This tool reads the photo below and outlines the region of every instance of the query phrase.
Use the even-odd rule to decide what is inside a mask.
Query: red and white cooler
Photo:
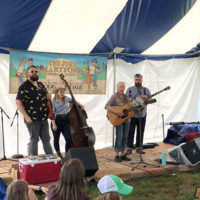
[[[24,180],[29,184],[35,184],[49,182],[53,181],[57,181],[59,178],[59,176],[61,168],[61,159],[56,157],[56,158],[51,159],[45,158],[36,157],[33,159],[26,158],[22,159],[19,159],[19,169],[20,179]]]

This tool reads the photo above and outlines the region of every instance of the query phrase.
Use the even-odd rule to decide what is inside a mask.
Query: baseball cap
[[[101,194],[103,194],[105,193],[114,191],[121,194],[126,195],[130,194],[132,192],[133,188],[133,187],[126,184],[122,181],[122,179],[117,176],[113,175],[107,175],[103,177],[99,180],[98,185],[97,185],[99,189]]]

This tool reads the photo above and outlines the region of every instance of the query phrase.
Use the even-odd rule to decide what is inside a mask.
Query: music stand
[[[16,116],[17,116],[17,154],[13,155],[12,158],[16,159],[23,158],[25,157],[21,154],[19,154],[19,114],[18,109],[17,109],[14,116],[12,121],[11,126],[12,127],[14,121]]]
[[[0,105],[1,115],[2,129],[2,133],[3,147],[3,156],[0,160],[0,161],[7,160],[14,161],[16,160],[8,159],[6,158],[5,153],[5,147],[4,132],[4,128],[3,119],[3,115],[4,113],[9,120],[10,118],[6,113]]]
[[[150,163],[144,162],[142,155],[142,153],[140,150],[140,157],[138,162],[131,162],[131,164],[136,164],[136,166],[131,169],[132,171],[136,169],[136,167],[137,169],[139,165],[144,164],[144,166],[145,168],[147,164],[148,165],[154,167],[161,167]],[[142,113],[140,109],[139,112],[139,128],[140,142],[140,147],[139,147],[141,151],[142,149],[142,144],[141,137],[142,139],[141,135],[142,137],[141,124],[141,115]]]

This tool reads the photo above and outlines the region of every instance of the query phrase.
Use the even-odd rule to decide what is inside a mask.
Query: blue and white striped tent
[[[131,0],[127,1],[121,0],[98,1],[90,0],[82,0],[68,1],[64,0],[54,1],[47,0],[35,1],[29,0],[25,1],[21,0],[9,0],[0,2],[0,45],[4,47],[27,50],[49,52],[70,53],[111,52],[116,47],[124,47],[124,53],[149,54],[179,54],[187,52],[199,42],[199,1],[195,0],[175,0],[171,1],[163,0]]]
[[[108,63],[107,78],[107,90],[106,95],[76,95],[76,98],[84,104],[89,116],[88,122],[94,128],[97,138],[96,148],[112,145],[112,128],[106,118],[106,112],[104,109],[104,105],[113,92],[114,85],[120,80],[125,81],[127,87],[133,86],[133,75],[141,72],[144,76],[144,85],[148,87],[153,93],[169,85],[171,86],[171,90],[159,95],[157,98],[158,103],[148,106],[148,116],[145,137],[145,141],[156,142],[162,140],[162,131],[161,114],[164,114],[166,122],[173,121],[198,121],[200,117],[199,109],[200,111],[200,62],[199,55],[192,52],[198,52],[200,48],[200,0],[175,0],[171,1],[167,0],[116,0],[76,0],[72,1],[62,0],[55,1],[45,0],[36,1],[30,0],[8,0],[0,2],[0,82],[1,86],[0,95],[0,106],[4,108],[11,117],[14,113],[16,109],[15,100],[15,95],[8,94],[9,82],[9,49],[18,49],[41,52],[86,54],[93,53],[116,53],[116,59],[109,59]],[[16,152],[11,146],[16,147],[16,125],[10,127],[10,121],[5,118],[5,143],[7,155],[11,155]],[[21,153],[26,153],[26,145],[21,145],[28,143],[29,136],[23,121],[23,117],[20,116],[20,148]],[[116,47],[121,50],[120,53],[115,52]],[[0,156],[3,150],[0,147]],[[40,153],[43,149],[40,145]],[[185,54],[186,52],[194,54]],[[0,133],[0,142],[2,137]]]

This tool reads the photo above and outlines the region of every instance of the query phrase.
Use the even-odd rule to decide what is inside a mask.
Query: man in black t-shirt
[[[38,144],[39,138],[41,138],[43,145],[44,150],[47,155],[53,153],[52,150],[50,143],[49,128],[48,122],[47,120],[48,116],[47,103],[47,96],[46,94],[44,85],[40,82],[38,82],[39,77],[38,76],[38,71],[37,67],[33,66],[29,66],[27,74],[28,74],[28,78],[19,88],[18,93],[16,99],[16,103],[19,110],[23,115],[25,120],[25,123],[28,129],[30,136],[30,141],[28,144],[28,154],[32,156],[37,155],[38,155]]]

